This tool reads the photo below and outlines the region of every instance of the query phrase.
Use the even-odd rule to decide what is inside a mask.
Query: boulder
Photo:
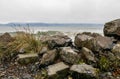
[[[120,60],[120,44],[116,44],[112,49],[113,54]]]
[[[98,71],[97,73],[98,69],[94,68],[90,65],[88,65],[84,63],[83,64],[75,65],[71,66],[70,70],[73,72],[77,72],[79,74],[83,74],[87,76],[96,77],[97,77],[98,73]]]
[[[65,35],[54,35],[56,36],[52,36],[46,39],[48,40],[45,41],[43,41],[47,43],[50,49],[52,49],[58,47],[63,47],[70,46],[72,43],[72,39]]]
[[[88,61],[96,62],[96,59],[94,53],[92,51],[85,47],[83,47],[81,51],[81,52],[83,59],[86,59]]]
[[[94,37],[101,36],[100,34],[96,33],[86,32],[81,33],[83,34]]]
[[[51,65],[47,67],[48,74],[49,76],[57,74],[57,72],[62,71],[69,68],[70,67],[62,62],[59,62],[59,63]]]
[[[80,57],[77,52],[76,52],[70,47],[63,47],[62,49],[61,47],[60,55],[61,59],[65,62],[71,64],[78,63],[80,61]]]
[[[93,51],[99,51],[105,49],[112,49],[113,45],[114,45],[113,40],[112,38],[100,36],[97,36],[97,37],[93,39],[93,48],[94,46]]]
[[[76,38],[75,36],[75,41],[74,42],[76,46],[76,47],[80,48],[85,47],[93,51],[98,52],[101,50],[106,49],[111,49],[112,48],[114,39],[113,38],[105,37],[99,35],[94,37],[83,34],[77,34]]]
[[[80,33],[76,35],[75,38],[74,42],[75,46],[79,48],[84,47],[91,48],[92,47],[91,40],[94,38],[90,36],[85,34],[80,34]]]
[[[120,19],[116,19],[118,20],[115,20],[105,23],[104,28],[104,35],[106,36],[119,37],[120,37]]]
[[[47,51],[47,53],[43,54],[43,55],[40,62],[41,65],[48,65],[54,62],[56,58],[57,54],[57,50],[55,49],[53,50]]]
[[[18,54],[17,58],[18,56],[17,61],[17,62],[22,65],[24,65],[37,62],[39,58],[38,55],[39,54],[32,53],[28,54]]]

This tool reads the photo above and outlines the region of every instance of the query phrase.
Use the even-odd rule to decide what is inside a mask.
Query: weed
[[[108,71],[110,67],[110,62],[106,57],[102,56],[101,55],[99,62],[99,64],[98,64],[100,68],[100,70],[104,71]]]

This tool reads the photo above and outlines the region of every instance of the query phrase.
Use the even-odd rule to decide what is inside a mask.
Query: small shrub
[[[19,50],[19,49],[24,48],[27,50],[25,51],[29,51],[28,54],[31,50],[32,51],[35,53],[40,51],[42,46],[42,44],[33,34],[27,33],[19,33],[14,37],[15,39],[15,41],[11,42],[6,46],[8,47],[7,51],[16,52],[20,51]]]
[[[99,62],[99,64],[100,70],[104,71],[108,71],[110,67],[110,62],[106,57],[102,56],[101,55]]]
[[[14,40],[15,41],[9,42],[9,43],[4,46],[6,46],[6,50],[2,51],[4,52],[4,55],[7,59],[8,57],[8,60],[13,58],[14,57],[19,53],[20,49],[23,49],[24,51],[24,53],[36,53],[40,52],[41,49],[43,45],[39,39],[40,38],[37,38],[34,34],[33,32],[32,34],[32,32],[28,30],[29,31],[23,32],[15,32],[17,33],[13,36]]]

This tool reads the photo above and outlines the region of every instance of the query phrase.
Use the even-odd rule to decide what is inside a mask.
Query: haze
[[[0,0],[0,23],[17,22],[39,22],[56,23],[103,23],[111,20],[118,19],[120,16],[120,0]]]

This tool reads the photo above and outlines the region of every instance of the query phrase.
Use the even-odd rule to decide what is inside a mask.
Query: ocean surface
[[[29,29],[35,33],[37,33],[39,31],[59,31],[64,33],[72,38],[73,37],[78,33],[87,32],[98,33],[102,35],[103,35],[103,25],[102,24],[98,25],[93,25],[95,24],[91,25],[87,24],[88,25],[78,25],[74,26],[76,25],[72,26],[74,25],[70,26],[64,26],[66,25],[57,26],[30,26],[29,25]],[[20,26],[22,27],[12,26],[0,26],[0,33],[11,32],[22,31],[26,31],[24,30],[28,28],[26,25],[26,27],[24,26],[25,27]]]
[[[54,31],[69,32],[94,32],[102,34],[103,30],[103,25],[102,24],[100,25],[89,25],[91,26],[87,25],[88,26],[84,25],[81,25],[77,26],[79,25],[75,26],[63,26],[65,25],[61,26],[29,26],[30,30],[34,30],[35,33],[39,31]],[[24,29],[29,27],[25,26],[27,27],[23,26],[25,27],[19,26],[21,27],[13,26],[0,26],[0,33],[9,32],[22,31],[26,30]]]
[[[98,33],[102,35],[103,35],[103,27],[105,27],[101,24],[91,24],[93,25],[89,24],[91,25],[87,24],[83,25],[85,24],[80,25],[82,24],[78,25],[69,25],[71,26],[67,25],[68,26],[62,25],[57,25],[49,26],[51,25],[47,26],[43,25],[45,26],[28,26],[30,27],[26,26],[18,26],[20,27],[16,26],[0,26],[0,34],[7,32],[11,32],[22,31],[27,31],[25,30],[29,31],[29,30],[33,32],[31,33],[37,33],[39,31],[43,32],[52,31],[59,31],[65,34],[66,35],[68,35],[74,42],[74,38],[77,33],[87,32]]]

